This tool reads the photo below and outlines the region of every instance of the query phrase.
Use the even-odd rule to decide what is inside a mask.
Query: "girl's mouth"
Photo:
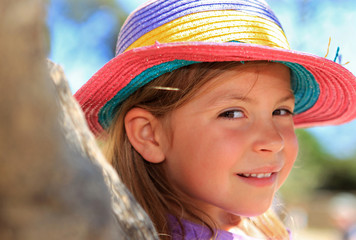
[[[236,174],[242,177],[251,178],[267,178],[272,177],[270,176],[274,173],[270,172],[272,173],[255,173],[249,174],[251,173],[246,173]]]
[[[278,172],[269,172],[267,173],[241,173],[237,174],[240,180],[252,186],[257,187],[265,187],[274,185],[276,182],[278,174]]]

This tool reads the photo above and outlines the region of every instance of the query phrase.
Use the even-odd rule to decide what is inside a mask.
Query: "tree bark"
[[[121,182],[115,172],[105,160],[88,129],[78,106],[72,97],[63,73],[56,65],[49,63],[50,74],[48,74],[45,49],[46,49],[44,15],[44,2],[39,0],[0,0],[0,165],[0,239],[62,239],[157,239],[152,223]]]

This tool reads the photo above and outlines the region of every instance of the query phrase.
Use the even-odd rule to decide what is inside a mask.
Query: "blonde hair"
[[[188,102],[201,87],[210,80],[218,76],[226,70],[241,65],[247,65],[239,62],[215,62],[211,63],[199,63],[180,68],[174,71],[161,76],[139,89],[126,100],[117,110],[115,118],[112,123],[105,140],[106,144],[104,152],[106,156],[118,173],[122,181],[132,193],[150,217],[161,239],[171,239],[169,225],[167,219],[168,214],[176,217],[184,235],[184,229],[180,219],[183,212],[191,216],[193,220],[209,228],[213,237],[216,227],[214,221],[183,197],[179,190],[170,185],[166,177],[162,164],[156,164],[145,161],[137,151],[132,146],[125,132],[124,117],[129,110],[135,107],[141,108],[148,111],[156,117],[164,121],[169,113]],[[288,239],[288,233],[282,223],[271,211],[263,216],[258,217],[253,220],[249,219],[246,229],[242,229],[248,234],[257,229],[270,239]],[[255,61],[247,64],[257,64]],[[248,225],[254,226],[249,230]],[[200,216],[205,216],[203,220]]]

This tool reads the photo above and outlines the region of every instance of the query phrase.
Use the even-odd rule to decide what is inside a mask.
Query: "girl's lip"
[[[259,167],[251,169],[250,169],[247,171],[242,173],[272,173],[281,171],[282,167],[283,169],[283,164],[281,163],[277,164],[276,164],[268,166]]]
[[[237,177],[242,181],[250,185],[258,187],[265,187],[273,185],[276,181],[276,180],[278,173],[279,172],[272,172],[270,176],[268,177],[264,177],[260,178],[256,177],[251,177],[253,176],[247,177],[242,175],[236,174]]]

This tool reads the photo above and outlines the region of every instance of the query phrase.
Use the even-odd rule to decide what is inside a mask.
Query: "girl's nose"
[[[263,124],[258,125],[260,126],[256,126],[255,133],[256,131],[256,138],[253,147],[255,151],[260,152],[267,152],[276,153],[281,151],[284,147],[284,140],[278,128],[272,123],[265,123]]]

